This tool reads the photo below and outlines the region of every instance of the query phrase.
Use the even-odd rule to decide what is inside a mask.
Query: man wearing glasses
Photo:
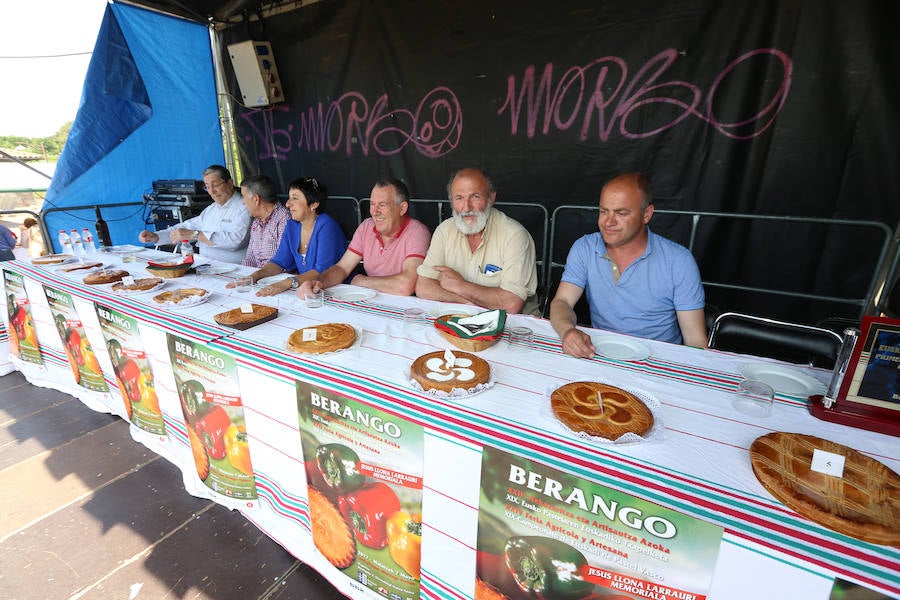
[[[243,259],[248,241],[251,218],[243,202],[240,191],[236,189],[229,171],[222,165],[212,165],[203,171],[204,186],[214,202],[204,209],[200,214],[172,227],[155,232],[145,230],[139,233],[139,240],[144,243],[159,243],[161,239],[166,243],[177,244],[184,240],[196,243],[202,256],[219,261],[240,264]]]

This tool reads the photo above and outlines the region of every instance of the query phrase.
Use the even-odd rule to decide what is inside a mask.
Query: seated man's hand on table
[[[589,335],[582,331],[574,327],[562,336],[562,348],[564,353],[581,358],[592,358],[595,353],[595,348]]]
[[[159,237],[156,233],[146,230],[139,232],[138,238],[140,242],[145,243],[156,243],[159,241]]]
[[[297,290],[297,295],[301,300],[305,300],[307,296],[313,295],[323,289],[321,281],[317,280],[312,280],[304,281]]]
[[[439,272],[437,280],[441,287],[451,292],[458,293],[460,283],[464,283],[467,281],[455,270],[446,266],[434,266],[435,270]]]

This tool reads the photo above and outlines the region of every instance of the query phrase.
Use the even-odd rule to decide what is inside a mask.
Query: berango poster
[[[81,320],[74,305],[71,295],[67,293],[44,285],[44,290],[55,325],[61,339],[66,356],[77,384],[86,389],[101,392],[108,392],[108,388],[101,369],[87,337]]]
[[[10,271],[3,270],[7,301],[7,307],[9,327],[9,345],[11,354],[23,361],[39,365],[43,363],[31,313],[31,306],[24,285],[24,279],[21,274]]]
[[[422,427],[330,390],[298,380],[297,387],[298,415],[308,488],[313,540],[316,547],[328,561],[358,583],[383,596],[397,600],[419,599],[423,449],[424,434]]]
[[[153,376],[150,365],[143,347],[138,322],[134,319],[116,310],[96,303],[95,308],[116,378],[130,422],[141,430],[158,435],[165,435],[165,427],[155,389]]]
[[[197,474],[205,486],[224,497],[239,500],[255,500],[257,496],[249,448],[236,364],[234,358],[225,353],[210,349],[207,345],[167,333],[169,354]]]
[[[681,600],[704,600],[708,592],[723,533],[722,528],[488,446],[483,451],[478,528],[476,598],[497,598],[499,593],[511,600],[550,598],[577,600],[596,594],[622,599]]]

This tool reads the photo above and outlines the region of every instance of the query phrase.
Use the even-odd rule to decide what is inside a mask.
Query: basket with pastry
[[[168,279],[182,277],[193,268],[193,255],[189,255],[185,258],[171,261],[148,261],[146,270],[154,276]]]
[[[477,352],[485,350],[501,338],[505,323],[507,311],[496,309],[479,313],[475,315],[449,314],[437,317],[434,322],[434,326],[445,339],[458,348],[470,352]]]

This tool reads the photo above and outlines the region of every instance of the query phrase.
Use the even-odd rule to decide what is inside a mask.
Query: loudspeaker
[[[243,100],[243,105],[247,107],[255,107],[264,106],[284,101],[283,91],[271,47],[269,42],[248,40],[243,42],[232,44],[227,47]]]

